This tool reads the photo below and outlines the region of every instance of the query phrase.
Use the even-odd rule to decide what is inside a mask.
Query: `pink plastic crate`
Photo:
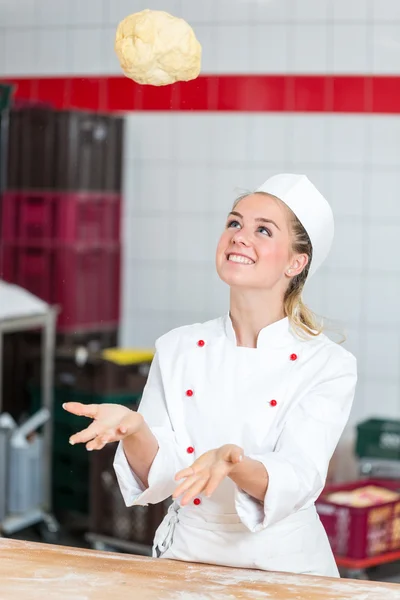
[[[117,194],[111,193],[80,192],[72,193],[37,192],[6,192],[2,198],[2,233],[1,238],[4,242],[11,243],[17,242],[32,246],[38,246],[56,241],[68,243],[79,242],[87,244],[116,243],[120,240],[121,197]]]
[[[2,244],[0,276],[6,281],[18,284],[47,302],[61,306],[57,327],[59,332],[79,332],[91,329],[102,330],[117,326],[119,319],[120,281],[120,246],[116,244],[96,247],[84,246],[59,246],[27,247],[23,245]]]
[[[355,481],[345,484],[333,486],[325,489],[316,503],[316,507],[329,539],[333,551],[336,557],[351,559],[364,559],[395,551],[400,549],[400,500],[393,501],[378,505],[362,508],[336,504],[328,500],[329,494],[340,491],[348,491],[369,485],[381,487],[400,492],[400,481],[367,479]]]

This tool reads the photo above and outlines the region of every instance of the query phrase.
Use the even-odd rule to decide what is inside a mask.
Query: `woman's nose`
[[[248,246],[250,245],[250,242],[249,237],[245,231],[246,230],[240,229],[238,229],[233,238],[233,242],[239,245]]]

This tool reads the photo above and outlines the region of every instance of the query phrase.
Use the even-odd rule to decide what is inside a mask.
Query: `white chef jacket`
[[[158,441],[159,449],[150,470],[147,490],[128,465],[121,443],[117,450],[114,465],[120,488],[127,506],[154,504],[169,499],[177,485],[174,477],[178,471],[189,466],[206,451],[229,443],[243,447],[245,455],[263,463],[269,475],[268,489],[263,503],[252,498],[226,477],[211,498],[200,497],[189,506],[181,507],[178,501],[173,502],[155,537],[153,555],[180,560],[247,568],[331,576],[339,576],[325,531],[313,505],[323,489],[329,463],[349,416],[357,378],[355,357],[324,335],[304,340],[296,335],[285,318],[263,329],[259,334],[256,348],[238,347],[230,316],[175,329],[157,340],[155,355],[139,409]]]

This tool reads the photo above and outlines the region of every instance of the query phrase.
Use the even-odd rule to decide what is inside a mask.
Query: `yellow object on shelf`
[[[123,366],[143,363],[144,362],[150,362],[153,360],[155,352],[151,349],[131,348],[109,348],[102,351],[102,358],[110,362]]]

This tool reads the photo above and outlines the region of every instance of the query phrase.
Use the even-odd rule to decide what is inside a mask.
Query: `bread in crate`
[[[400,550],[400,482],[371,479],[351,482],[325,489],[318,500],[316,506],[321,520],[324,526],[334,553],[337,557],[356,559],[360,560],[395,551]]]

